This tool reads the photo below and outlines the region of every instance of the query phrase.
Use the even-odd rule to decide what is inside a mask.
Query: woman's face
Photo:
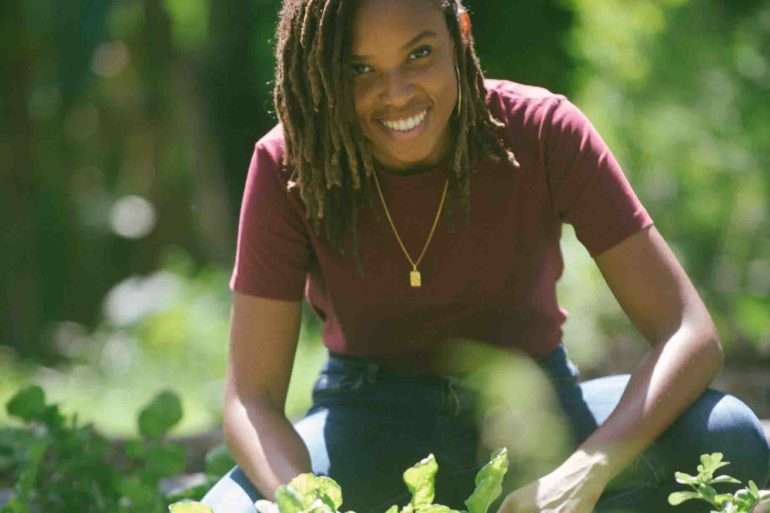
[[[375,158],[384,166],[398,170],[438,163],[448,150],[451,138],[450,120],[457,101],[457,79],[455,69],[454,45],[441,9],[436,2],[429,0],[362,0],[354,17],[352,31],[352,60],[351,65],[355,110],[362,133],[370,141]]]

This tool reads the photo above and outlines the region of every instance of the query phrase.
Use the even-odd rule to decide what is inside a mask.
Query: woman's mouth
[[[428,110],[426,109],[414,115],[406,118],[391,120],[382,120],[380,121],[383,126],[392,131],[403,134],[406,133],[411,132],[421,127],[424,122],[428,112]]]

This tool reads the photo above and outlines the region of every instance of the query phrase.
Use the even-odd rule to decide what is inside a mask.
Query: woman
[[[330,475],[343,485],[346,509],[366,513],[405,503],[401,472],[432,451],[440,464],[436,501],[460,509],[478,466],[479,428],[473,419],[474,396],[446,374],[445,356],[457,340],[475,340],[507,352],[520,351],[532,357],[553,381],[573,438],[572,453],[550,473],[506,493],[499,510],[504,513],[622,511],[670,511],[665,498],[673,488],[673,471],[693,467],[702,452],[723,451],[734,476],[764,484],[768,468],[768,447],[756,418],[740,400],[706,389],[723,361],[718,336],[703,303],[631,189],[615,159],[585,117],[561,95],[511,82],[484,80],[474,50],[469,17],[458,0],[285,0],[278,29],[275,105],[282,123],[257,143],[244,194],[236,264],[231,283],[234,293],[224,421],[227,444],[239,464],[203,498],[218,513],[254,512],[253,503],[303,471]],[[651,347],[631,376],[607,378],[580,384],[560,342],[564,312],[556,304],[555,285],[564,267],[558,247],[561,222],[572,224],[626,313]],[[284,402],[297,341],[303,292],[324,323],[323,337],[331,356],[316,384],[313,409],[293,427],[284,414]]]

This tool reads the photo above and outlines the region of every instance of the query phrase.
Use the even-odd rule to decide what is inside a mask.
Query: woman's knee
[[[256,513],[255,502],[262,498],[240,467],[236,466],[224,476],[206,493],[201,502],[211,507],[214,513]]]
[[[767,480],[770,467],[770,449],[763,427],[751,409],[737,397],[709,389],[687,410],[658,441],[674,454],[679,454],[676,470],[687,472],[694,470],[699,463],[699,454],[721,452],[730,465],[724,468],[723,472],[746,482],[750,479],[762,487]]]

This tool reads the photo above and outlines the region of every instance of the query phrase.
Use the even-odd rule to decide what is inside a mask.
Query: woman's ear
[[[471,21],[469,13],[466,9],[462,8],[458,13],[458,22],[463,41],[463,42],[467,43],[470,39],[471,35]]]

